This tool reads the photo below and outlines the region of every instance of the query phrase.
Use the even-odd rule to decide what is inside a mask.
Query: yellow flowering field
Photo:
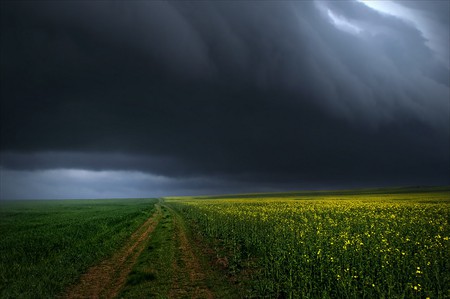
[[[448,188],[435,192],[420,192],[345,194],[324,193],[312,194],[295,194],[284,196],[257,195],[249,197],[195,198],[166,199],[169,203],[180,211],[219,254],[223,254],[227,261],[227,270],[233,275],[247,279],[248,297],[294,298],[450,298],[450,192]]]

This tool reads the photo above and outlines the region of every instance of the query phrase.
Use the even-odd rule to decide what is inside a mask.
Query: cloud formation
[[[132,171],[169,178],[214,177],[224,183],[238,179],[257,189],[269,185],[288,183],[292,186],[339,186],[385,184],[448,184],[450,122],[448,46],[449,23],[447,2],[388,2],[398,8],[397,13],[389,13],[360,1],[226,2],[108,2],[6,2],[1,4],[1,163],[3,171],[32,171],[66,169],[102,171]],[[233,190],[214,186],[219,191]]]

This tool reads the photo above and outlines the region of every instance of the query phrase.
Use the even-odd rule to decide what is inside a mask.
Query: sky
[[[231,193],[421,185],[450,185],[449,1],[443,1],[210,1],[1,1],[1,88],[0,199],[36,199],[146,197]]]

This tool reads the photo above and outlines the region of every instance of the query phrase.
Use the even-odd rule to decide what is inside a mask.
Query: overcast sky
[[[117,1],[1,1],[1,126],[0,199],[57,198],[152,197],[156,196],[412,185],[450,185],[449,1],[317,1],[197,1],[193,2]]]

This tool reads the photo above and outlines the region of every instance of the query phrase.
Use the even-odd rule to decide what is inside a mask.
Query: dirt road
[[[214,298],[213,292],[208,288],[205,282],[206,274],[197,256],[194,252],[193,248],[187,237],[183,220],[176,212],[170,209],[173,217],[174,225],[174,232],[173,239],[176,244],[178,250],[176,256],[172,264],[174,276],[172,282],[172,287],[168,295],[169,298]]]
[[[157,204],[155,213],[143,224],[137,229],[123,247],[110,258],[97,265],[90,268],[86,273],[82,275],[79,282],[68,289],[64,297],[67,298],[112,298],[116,297],[126,281],[127,277],[140,254],[144,248],[147,240],[157,225],[161,217],[161,207]]]
[[[226,277],[220,276],[216,270],[191,236],[191,232],[182,216],[168,205],[161,201],[156,206],[156,211],[129,239],[122,248],[110,258],[92,267],[84,274],[80,278],[79,282],[68,289],[63,298],[110,298],[121,297],[146,298],[150,297],[167,298],[186,298],[209,299],[217,297],[237,298],[226,283]]]

